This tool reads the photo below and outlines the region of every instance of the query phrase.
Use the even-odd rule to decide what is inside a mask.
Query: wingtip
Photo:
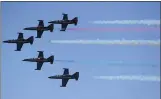
[[[62,87],[67,87],[65,86],[59,86]]]
[[[62,68],[65,69],[70,69],[68,68]]]
[[[17,51],[22,51],[20,50],[14,50]]]
[[[44,21],[42,20],[37,20],[40,21]]]
[[[66,31],[64,30],[59,30],[62,31]]]
[[[34,37],[37,38],[42,38],[40,37]]]
[[[67,14],[63,12],[62,15],[67,15]]]
[[[24,34],[22,32],[18,32],[17,34]]]
[[[36,69],[34,70],[40,71],[42,69]]]
[[[36,51],[39,52],[45,52],[43,51]]]

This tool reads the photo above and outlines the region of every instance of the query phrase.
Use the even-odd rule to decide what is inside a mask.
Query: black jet
[[[23,34],[24,33],[18,33],[18,38],[17,39],[7,40],[2,42],[5,43],[16,43],[17,45],[17,49],[14,51],[21,51],[21,49],[24,43],[30,43],[32,46],[34,39],[34,37],[32,36],[27,39],[24,39]]]
[[[69,75],[69,69],[68,68],[64,68],[63,67],[64,71],[63,75],[57,75],[48,77],[48,78],[53,79],[62,79],[62,85],[59,87],[66,87],[66,85],[69,79],[75,79],[77,81],[79,78],[79,72],[75,72],[73,75]]]
[[[36,51],[39,52],[38,57],[39,58],[30,58],[22,60],[23,61],[36,62],[37,62],[37,68],[34,70],[41,70],[42,66],[44,62],[50,62],[50,64],[53,64],[54,60],[54,56],[52,54],[50,57],[46,58],[44,58],[43,51]]]
[[[48,25],[50,26],[44,27],[44,23],[43,20],[39,20],[38,19],[39,23],[37,27],[28,27],[23,29],[26,30],[36,30],[37,32],[37,37],[35,38],[41,38],[44,31],[46,31],[50,30],[50,32],[53,32],[54,27],[53,24]]]
[[[62,20],[58,20],[47,22],[50,23],[57,24],[61,24],[61,30],[59,31],[65,31],[69,23],[70,24],[74,24],[76,26],[78,21],[78,17],[73,18],[72,20],[68,20],[68,14],[64,14],[63,12],[63,19]]]

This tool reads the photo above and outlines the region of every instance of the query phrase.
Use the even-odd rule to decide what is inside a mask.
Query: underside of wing
[[[61,23],[61,31],[65,31],[68,25],[68,24],[63,23],[62,25]]]
[[[18,39],[23,39],[23,33],[18,33]]]
[[[62,86],[60,87],[66,87],[67,84],[69,79],[62,79]]]
[[[63,75],[68,75],[69,73],[69,69],[65,68],[64,67],[64,71]]]
[[[44,23],[43,20],[38,20],[39,22],[38,27],[44,27]]]
[[[39,52],[38,57],[39,58],[44,58],[43,51],[37,51]]]
[[[43,31],[37,31],[37,37],[35,38],[41,38],[43,33]]]
[[[41,70],[43,63],[44,62],[37,62],[37,68],[34,70]]]
[[[68,20],[68,14],[64,14],[63,12],[63,20]]]
[[[21,49],[23,45],[23,43],[17,43],[17,47],[16,51],[21,51]]]

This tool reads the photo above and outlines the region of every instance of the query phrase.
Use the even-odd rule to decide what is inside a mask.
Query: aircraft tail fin
[[[32,46],[34,39],[34,37],[32,36],[27,39],[30,43]]]
[[[76,26],[78,22],[78,17],[76,17],[71,20],[73,21]]]
[[[79,79],[79,72],[76,72],[72,75],[76,81]]]
[[[53,24],[50,24],[48,27],[51,33],[52,31],[53,33],[54,25]]]
[[[54,60],[54,56],[53,55],[48,58],[48,59],[50,62],[50,64],[53,64]]]

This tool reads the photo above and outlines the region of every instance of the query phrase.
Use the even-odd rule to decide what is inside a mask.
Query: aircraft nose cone
[[[51,77],[47,77],[51,79],[53,77],[49,76]]]
[[[3,43],[7,43],[9,41],[3,41]]]
[[[27,61],[27,59],[23,59],[25,60],[21,60],[23,61]]]
[[[27,28],[24,28],[24,30],[27,30]]]

